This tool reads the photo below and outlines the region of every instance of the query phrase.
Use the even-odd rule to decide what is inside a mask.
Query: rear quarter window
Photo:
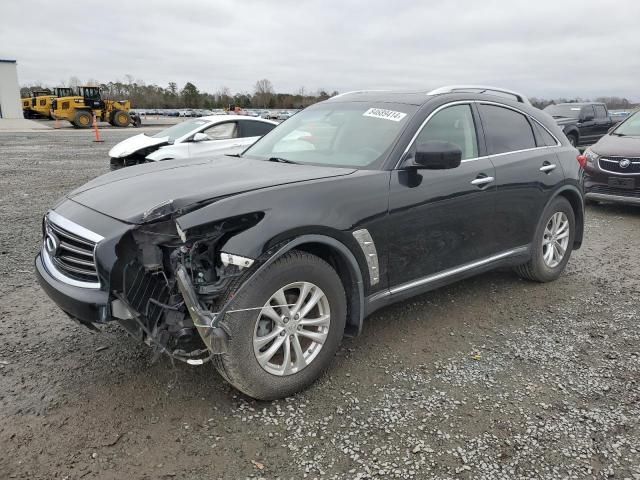
[[[260,137],[270,132],[275,126],[275,125],[266,122],[254,121],[247,121],[244,120],[240,121],[241,133],[241,137]]]
[[[533,148],[537,147],[532,126],[526,116],[508,108],[497,106],[484,104],[480,104],[479,107],[486,139],[488,154],[498,154]]]
[[[545,128],[535,122],[532,122],[536,136],[536,139],[538,146],[557,146],[558,142]]]

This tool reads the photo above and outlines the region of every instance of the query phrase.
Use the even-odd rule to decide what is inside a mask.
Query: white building
[[[0,118],[11,119],[22,119],[23,115],[17,76],[17,65],[15,60],[10,60],[0,59]]]

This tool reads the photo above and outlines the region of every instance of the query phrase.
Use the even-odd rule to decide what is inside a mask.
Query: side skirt
[[[530,257],[530,245],[513,249],[485,258],[398,285],[368,297],[365,302],[365,316],[369,315],[378,309],[399,301],[421,294],[475,275],[501,267],[515,266],[526,262]]]

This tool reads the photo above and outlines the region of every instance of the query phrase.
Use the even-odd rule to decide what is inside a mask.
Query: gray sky
[[[67,0],[0,0],[0,58],[17,58],[20,84],[43,83],[53,87],[73,75],[83,80],[124,80],[128,73],[136,79],[165,86],[173,80],[181,87],[188,80],[211,94],[224,85],[235,91],[252,91],[257,79],[269,78],[278,92],[293,92],[304,86],[307,91],[330,90],[430,88],[446,84],[470,83],[503,86],[537,97],[621,95],[640,102],[640,0],[595,1],[591,0],[443,0],[437,1],[371,0],[367,1],[305,0],[192,0],[188,1],[112,0],[102,2]]]

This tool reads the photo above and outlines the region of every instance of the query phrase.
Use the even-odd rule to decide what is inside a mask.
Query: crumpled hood
[[[169,201],[173,202],[171,209],[176,211],[195,204],[253,190],[291,183],[352,174],[354,169],[280,163],[225,156],[218,156],[204,159],[173,160],[155,163],[149,163],[125,168],[100,176],[70,193],[67,197],[75,202],[119,220],[131,223],[144,223],[144,214]]]
[[[168,137],[156,138],[143,134],[139,134],[120,142],[110,149],[109,154],[110,158],[120,158],[128,156],[140,150],[156,146],[164,145],[168,143]]]
[[[609,134],[604,136],[595,144],[590,149],[601,156],[610,156],[633,157],[637,158],[640,157],[640,137],[611,135]]]

